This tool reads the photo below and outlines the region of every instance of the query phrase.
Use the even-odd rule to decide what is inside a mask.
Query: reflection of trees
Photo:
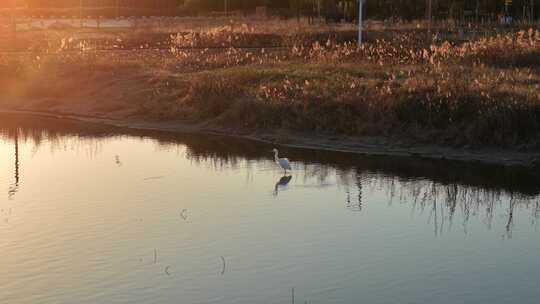
[[[8,194],[8,198],[13,198],[13,197],[16,193],[18,191],[20,178],[19,171],[19,146],[18,133],[16,129],[13,136],[14,146],[14,183],[9,187]]]
[[[529,182],[522,179],[514,180],[509,184],[503,184],[503,181],[523,176],[537,180],[534,175],[529,175],[527,171],[513,171],[506,169],[483,167],[479,168],[490,170],[484,181],[477,177],[461,180],[457,174],[451,170],[452,163],[449,163],[449,175],[445,175],[437,165],[435,172],[423,171],[424,178],[419,173],[409,175],[404,171],[385,170],[385,167],[376,168],[377,161],[370,163],[369,158],[365,164],[359,162],[356,167],[348,168],[340,164],[328,165],[303,165],[304,176],[314,176],[321,173],[317,180],[324,185],[334,178],[338,185],[344,188],[346,208],[355,211],[360,211],[367,206],[369,207],[369,202],[364,201],[367,194],[383,190],[389,205],[396,203],[409,205],[413,213],[427,215],[428,222],[432,224],[435,235],[439,235],[451,229],[457,219],[464,232],[468,234],[468,225],[474,218],[485,224],[488,229],[492,228],[495,215],[504,215],[506,236],[511,238],[516,209],[531,210],[531,224],[536,226],[540,212],[540,196],[535,188],[528,184],[520,189],[518,182]],[[457,169],[463,169],[466,176],[468,170],[473,170],[463,165],[459,165]],[[511,176],[493,176],[494,172],[501,174],[507,173]]]
[[[397,201],[402,204],[410,204],[412,213],[424,214],[428,213],[428,221],[433,224],[435,236],[451,229],[456,218],[460,218],[463,231],[468,233],[468,223],[474,218],[485,224],[488,229],[492,229],[494,214],[505,215],[505,229],[507,237],[511,237],[517,209],[531,210],[531,224],[536,225],[540,211],[540,196],[527,194],[500,189],[493,189],[455,183],[442,183],[425,179],[415,180],[382,174],[372,174],[370,178],[356,185],[358,193],[373,191],[379,189],[384,189],[389,202]],[[362,172],[350,171],[348,175],[340,172],[341,180],[347,177],[352,180],[362,180]],[[347,204],[351,204],[347,196]],[[359,196],[359,204],[363,203]],[[352,190],[348,189],[346,193]]]
[[[463,230],[467,232],[469,221],[474,218],[481,220],[488,228],[492,227],[495,214],[505,214],[507,236],[511,237],[517,209],[531,210],[531,224],[536,225],[539,213],[540,175],[530,170],[443,161],[393,157],[369,157],[350,154],[296,149],[283,149],[287,156],[295,161],[295,177],[305,182],[314,181],[320,187],[336,184],[344,189],[347,209],[359,211],[369,207],[369,202],[364,201],[370,192],[385,190],[390,205],[396,202],[410,204],[411,212],[428,215],[429,222],[433,224],[435,233],[440,234],[449,229],[459,220]],[[104,140],[112,140],[124,136],[151,138],[160,150],[176,150],[193,163],[220,171],[231,169],[241,169],[250,172],[257,164],[272,165],[271,145],[231,138],[123,129],[94,124],[84,124],[73,121],[8,115],[0,116],[0,136],[24,141],[31,140],[38,146],[45,140],[56,150],[81,146],[92,155],[100,152],[99,148]]]
[[[89,127],[77,122],[68,120],[61,120],[46,118],[41,118],[22,116],[10,114],[0,114],[0,136],[12,140],[18,144],[31,141],[34,146],[33,151],[34,153],[38,151],[44,142],[46,141],[52,152],[63,150],[84,151],[89,157],[93,157],[99,153],[102,141],[115,135],[110,132],[110,128],[98,125],[91,125]]]

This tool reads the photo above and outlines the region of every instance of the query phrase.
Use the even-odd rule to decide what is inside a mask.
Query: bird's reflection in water
[[[280,190],[282,191],[287,189],[288,185],[292,179],[292,175],[286,176],[288,175],[285,175],[281,177],[275,185],[273,195],[277,197],[278,194]]]

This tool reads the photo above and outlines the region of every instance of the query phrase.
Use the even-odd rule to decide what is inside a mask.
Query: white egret
[[[279,158],[279,152],[276,148],[273,149],[275,162],[283,169],[284,169],[286,175],[287,170],[291,170],[291,168],[289,160],[286,158]]]

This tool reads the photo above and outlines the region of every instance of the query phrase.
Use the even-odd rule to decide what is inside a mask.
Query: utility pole
[[[427,9],[428,27],[427,32],[428,40],[429,42],[432,38],[432,0],[426,0],[428,1],[427,5]]]
[[[11,14],[10,18],[11,28],[13,38],[16,38],[17,23],[16,20],[16,0],[11,0],[12,4],[11,2]]]
[[[535,19],[534,18],[534,6],[535,0],[531,0],[530,3],[531,1],[531,12],[530,16],[531,20],[531,23],[534,23]]]
[[[475,20],[478,25],[479,22],[479,14],[480,4],[480,0],[476,0],[475,15],[475,19],[477,20]]]
[[[229,0],[224,0],[224,10],[226,14],[227,17],[229,14],[228,1]]]
[[[83,0],[79,0],[79,14],[80,24],[80,28],[84,27],[83,26]]]
[[[299,25],[300,21],[300,0],[296,0],[295,2],[296,6],[296,12],[297,22]]]
[[[116,15],[116,19],[120,18],[119,17],[119,8],[120,0],[116,0],[115,4],[116,6],[116,11],[115,9],[116,13],[115,11]]]
[[[363,40],[362,42],[363,26],[363,2],[366,0],[358,0],[359,2],[359,10],[358,29],[358,47],[361,47]]]

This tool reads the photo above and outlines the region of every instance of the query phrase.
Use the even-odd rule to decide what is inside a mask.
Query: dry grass
[[[534,30],[503,34],[463,43],[438,41],[428,44],[413,31],[378,39],[374,34],[360,50],[348,37],[354,33],[347,30],[319,32],[288,32],[277,36],[246,27],[222,28],[201,32],[184,32],[168,36],[167,42],[151,46],[139,45],[136,50],[122,46],[129,38],[110,35],[108,51],[99,50],[95,43],[67,36],[48,44],[44,51],[19,54],[0,54],[0,83],[9,93],[0,102],[3,106],[124,117],[133,116],[146,119],[190,120],[249,129],[281,129],[355,135],[376,135],[457,146],[468,145],[493,145],[525,149],[537,149],[540,139],[540,33]],[[125,51],[115,51],[114,44]],[[263,47],[275,44],[280,48]],[[253,48],[238,48],[240,44]]]

